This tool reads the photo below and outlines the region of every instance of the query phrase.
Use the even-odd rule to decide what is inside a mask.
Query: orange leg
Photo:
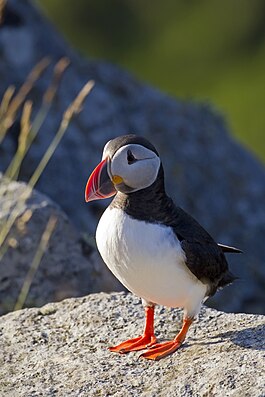
[[[188,330],[193,320],[188,318],[183,320],[183,324],[182,328],[173,341],[166,342],[162,343],[158,343],[153,345],[150,350],[145,353],[144,353],[140,356],[151,360],[158,360],[167,356],[175,352],[181,345],[185,339]]]
[[[109,347],[109,350],[113,352],[123,353],[127,353],[127,352],[146,349],[146,348],[151,346],[156,343],[156,338],[154,334],[154,306],[151,307],[147,306],[149,307],[145,307],[145,311],[146,321],[143,335],[139,337],[127,340],[128,341],[123,342],[118,345],[113,347]]]

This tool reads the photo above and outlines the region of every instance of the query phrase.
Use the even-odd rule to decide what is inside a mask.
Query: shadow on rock
[[[263,325],[258,325],[258,326],[236,331],[230,331],[219,334],[211,338],[227,338],[231,340],[231,342],[241,347],[250,349],[259,350],[265,350],[265,324]]]

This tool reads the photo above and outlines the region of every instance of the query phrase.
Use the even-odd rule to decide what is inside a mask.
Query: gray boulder
[[[232,139],[222,118],[209,105],[177,101],[137,81],[127,73],[112,65],[102,62],[86,61],[73,52],[30,1],[8,0],[0,34],[1,57],[0,74],[0,93],[10,84],[21,85],[30,69],[44,56],[51,55],[54,64],[62,55],[70,58],[71,65],[65,74],[54,105],[51,110],[43,128],[24,162],[20,176],[22,180],[27,180],[57,129],[62,113],[85,82],[92,78],[96,83],[84,106],[83,111],[73,123],[39,182],[38,189],[56,201],[80,229],[93,233],[99,216],[106,204],[101,202],[88,205],[84,204],[84,188],[88,175],[100,159],[102,148],[108,139],[129,132],[138,133],[150,139],[157,147],[164,163],[168,190],[177,203],[194,216],[220,242],[237,246],[244,251],[244,255],[229,259],[233,272],[242,278],[237,285],[220,293],[211,301],[211,305],[229,311],[263,312],[265,305],[265,269],[264,265],[265,251],[264,237],[265,233],[265,176],[264,167],[249,153]],[[1,147],[0,168],[5,169],[16,148],[18,129],[16,123]],[[51,68],[36,85],[33,92],[34,104],[37,108],[51,76]]]
[[[103,289],[110,291],[115,285],[115,279],[103,263],[94,247],[84,240],[75,229],[67,217],[58,206],[47,197],[35,191],[31,192],[27,185],[23,183],[11,182],[0,177],[0,223],[2,231],[11,213],[17,212],[16,220],[7,237],[7,244],[8,248],[0,263],[0,315],[13,309],[32,263],[34,257],[49,219],[52,215],[57,219],[57,223],[46,250],[33,279],[25,305],[30,306],[40,306],[48,302],[61,300],[67,297],[80,296]],[[3,251],[5,244],[0,250],[0,255]]]
[[[265,388],[264,373],[264,358],[265,338],[264,315],[228,314],[209,309],[203,308],[199,317],[192,326],[185,343],[175,354],[157,362],[150,361],[139,358],[140,352],[134,352],[124,355],[109,352],[107,347],[126,339],[141,334],[143,325],[143,309],[138,299],[129,294],[109,294],[101,293],[82,298],[65,300],[59,303],[49,304],[39,309],[27,309],[8,314],[0,318],[0,366],[0,389],[3,396],[37,397],[42,396],[74,397],[101,396],[168,396],[213,396],[218,397],[229,396],[260,397],[264,395]],[[182,313],[178,310],[172,310],[160,307],[156,308],[156,333],[160,340],[173,338],[181,325]]]

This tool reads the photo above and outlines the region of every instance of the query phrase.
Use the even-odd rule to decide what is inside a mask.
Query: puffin
[[[229,270],[225,254],[243,252],[237,248],[215,242],[208,232],[190,215],[174,203],[165,190],[163,166],[157,150],[146,138],[136,135],[130,134],[117,137],[106,143],[101,161],[90,175],[85,188],[85,198],[86,202],[115,196],[99,220],[96,232],[96,243],[104,262],[117,279],[131,292],[141,298],[145,311],[145,326],[141,336],[127,340],[115,346],[109,347],[110,351],[123,354],[133,351],[146,350],[140,357],[152,360],[158,360],[175,352],[183,344],[188,330],[200,310],[202,304],[219,289],[231,283],[237,278]],[[184,312],[182,328],[173,340],[158,344],[154,331],[154,311],[157,304],[173,308],[182,308]]]

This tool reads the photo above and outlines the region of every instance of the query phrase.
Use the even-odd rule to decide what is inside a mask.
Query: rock
[[[123,355],[109,352],[106,347],[141,333],[144,320],[143,309],[138,299],[130,294],[109,294],[101,293],[82,298],[66,300],[62,302],[49,304],[39,309],[27,309],[8,314],[0,318],[0,341],[1,357],[0,388],[3,396],[18,395],[22,397],[55,396],[61,397],[88,396],[214,396],[235,396],[254,397],[263,396],[265,388],[264,377],[265,319],[262,315],[229,314],[210,309],[203,308],[199,317],[193,324],[183,347],[177,353],[157,362],[150,361],[139,358],[139,351]],[[174,310],[156,307],[156,333],[160,340],[173,338],[181,325],[182,313],[178,310]]]
[[[72,51],[48,22],[29,1],[8,0],[0,34],[1,55],[0,76],[0,93],[10,84],[21,85],[30,69],[44,56],[51,55],[54,64],[61,56],[67,56],[71,61],[71,65],[66,72],[56,99],[43,128],[24,162],[20,176],[22,180],[27,180],[58,127],[62,113],[85,82],[93,78],[96,83],[84,106],[83,111],[72,124],[40,180],[37,188],[60,204],[69,217],[81,229],[93,234],[100,213],[106,205],[106,201],[88,205],[84,204],[84,188],[88,175],[101,157],[102,148],[106,141],[118,135],[130,132],[138,133],[152,140],[160,152],[164,165],[168,190],[177,203],[194,216],[213,236],[217,241],[237,246],[244,251],[244,255],[229,258],[233,272],[241,278],[236,287],[226,289],[215,297],[210,304],[228,311],[264,312],[265,302],[265,269],[264,265],[265,249],[264,239],[265,231],[265,176],[264,167],[249,153],[229,136],[226,125],[217,112],[207,105],[175,100],[137,81],[127,73],[108,63],[84,60]],[[18,124],[7,135],[1,149],[0,168],[4,170],[17,146]],[[52,72],[50,68],[35,86],[33,95],[35,110],[38,106],[49,83]],[[23,51],[18,43],[23,37]]]
[[[17,218],[8,236],[9,247],[1,261],[0,272],[0,315],[13,309],[38,247],[42,235],[51,216],[57,218],[57,225],[50,239],[49,245],[38,268],[30,288],[29,294],[25,306],[39,306],[51,301],[57,301],[67,297],[80,296],[103,289],[110,291],[115,285],[115,279],[103,263],[96,250],[85,241],[75,229],[67,217],[54,202],[36,191],[30,192],[29,188],[23,183],[10,182],[0,177],[0,219],[1,231],[8,217],[17,207]]]

